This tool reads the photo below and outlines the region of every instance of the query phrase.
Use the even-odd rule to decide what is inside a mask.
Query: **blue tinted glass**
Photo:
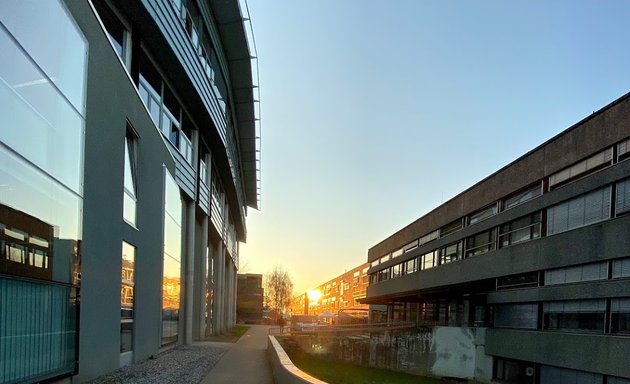
[[[22,0],[18,1],[0,1],[0,21],[4,25],[57,86],[72,103],[82,114],[84,109],[85,79],[87,52],[87,44],[62,4],[58,1]]]

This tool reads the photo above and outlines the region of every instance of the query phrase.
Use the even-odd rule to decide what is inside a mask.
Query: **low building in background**
[[[360,300],[365,298],[368,284],[368,263],[364,263],[300,295],[294,297],[292,301],[291,310],[291,315],[303,315],[318,316],[321,321],[331,322],[354,322],[358,319],[367,319],[367,315],[368,305],[361,303]]]
[[[370,282],[365,302],[385,309],[371,313],[371,321],[414,321],[425,326],[424,338],[430,342],[425,373],[438,376],[452,376],[486,382],[494,380],[504,383],[630,383],[630,367],[627,363],[630,346],[630,160],[630,95],[629,93],[534,149],[369,249],[368,254]]]
[[[237,295],[236,314],[237,322],[250,323],[258,324],[262,322],[263,314],[263,305],[264,289],[262,285],[263,274],[237,274]]]

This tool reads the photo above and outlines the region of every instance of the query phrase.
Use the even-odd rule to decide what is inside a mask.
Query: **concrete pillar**
[[[208,217],[203,215],[200,222],[196,224],[195,243],[195,255],[194,272],[195,278],[193,290],[194,295],[193,310],[193,339],[196,340],[202,339],[205,335],[206,321],[206,310],[207,306],[206,299],[206,295],[208,284],[207,278],[208,270]]]
[[[193,292],[194,280],[194,259],[195,221],[195,205],[194,201],[185,201],[186,213],[186,233],[185,237],[186,251],[185,258],[186,262],[185,285],[185,291],[184,314],[185,318],[184,333],[184,344],[192,344],[193,316],[193,310],[194,296]]]
[[[215,323],[213,329],[213,333],[216,335],[223,333],[224,323],[224,316],[225,312],[224,307],[224,293],[225,251],[222,242],[219,242],[216,251],[215,259],[214,298],[215,309],[214,314]]]

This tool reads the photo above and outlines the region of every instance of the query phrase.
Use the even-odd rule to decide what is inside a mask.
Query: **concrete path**
[[[266,357],[267,339],[269,326],[261,325],[252,325],[250,329],[241,337],[237,343],[233,344],[216,365],[212,369],[206,377],[202,380],[201,384],[274,384],[271,368]],[[222,342],[222,346],[227,345]]]

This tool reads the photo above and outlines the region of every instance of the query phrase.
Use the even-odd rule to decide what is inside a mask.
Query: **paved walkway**
[[[273,384],[273,378],[271,368],[266,356],[267,340],[269,326],[261,325],[252,325],[250,329],[241,337],[237,343],[233,344],[220,360],[203,380],[200,384]],[[227,343],[221,343],[223,347]]]

